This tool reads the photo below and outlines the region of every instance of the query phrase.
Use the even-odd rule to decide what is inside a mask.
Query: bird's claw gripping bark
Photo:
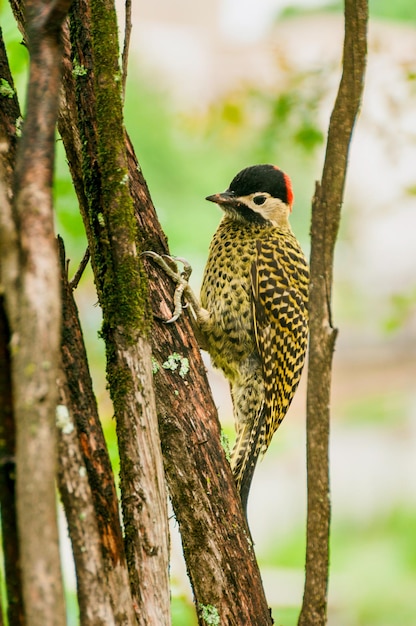
[[[175,290],[174,299],[174,311],[172,316],[169,320],[164,320],[165,323],[173,323],[179,318],[184,307],[186,309],[187,303],[183,304],[182,297],[184,293],[190,298],[192,304],[194,304],[195,297],[190,288],[188,282],[192,272],[192,268],[185,258],[167,255],[160,255],[152,251],[145,251],[141,255],[151,257],[177,285]],[[183,270],[179,272],[177,265],[178,262],[183,264]]]

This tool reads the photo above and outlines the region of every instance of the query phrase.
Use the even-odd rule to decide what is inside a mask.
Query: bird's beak
[[[229,204],[234,204],[236,199],[234,194],[233,192],[225,191],[225,192],[214,194],[207,197],[206,196],[206,200],[216,203],[220,205]]]

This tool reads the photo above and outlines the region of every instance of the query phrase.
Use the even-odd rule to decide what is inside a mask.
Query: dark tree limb
[[[132,5],[131,0],[125,0],[125,22],[124,43],[122,57],[122,86],[123,102],[125,98],[128,67],[128,63],[130,43],[132,28]]]
[[[5,578],[9,623],[18,626],[24,626],[24,613],[20,561],[20,554],[17,531],[16,491],[15,484],[15,423],[11,371],[12,360],[10,350],[11,333],[3,295],[0,298],[0,500]],[[0,154],[0,205],[5,220],[6,209],[12,198],[12,184],[17,145],[16,124],[21,113],[9,66],[5,47],[0,28],[0,75],[8,84],[12,92],[11,97],[1,97],[0,102],[0,139],[2,147]],[[2,264],[0,258],[0,283],[2,283]],[[7,218],[11,220],[11,211]]]
[[[15,472],[15,427],[13,409],[13,399],[11,373],[11,357],[9,348],[10,340],[10,330],[5,310],[3,297],[0,295],[0,489],[1,523],[3,542],[5,581],[8,608],[7,612],[9,623],[18,626],[24,626],[25,621],[24,614],[20,560],[20,554],[17,531]],[[0,191],[0,202],[4,207],[2,194]]]
[[[185,556],[194,592],[200,623],[203,623],[201,606],[214,606],[225,624],[239,624],[256,619],[259,626],[272,624],[253,550],[230,469],[220,444],[220,429],[197,343],[192,337],[192,329],[189,321],[185,315],[183,320],[169,328],[162,324],[152,335],[152,350],[154,358],[161,364],[177,351],[190,362],[190,374],[183,379],[177,374],[172,385],[172,373],[162,368],[154,378],[158,403],[159,426],[161,434],[167,480],[182,534]],[[152,249],[162,252],[167,251],[166,239],[161,229],[145,182],[128,138],[126,138],[130,190],[140,228],[138,245],[140,249]],[[157,311],[161,301],[170,304],[174,288],[166,277],[149,268],[151,275],[151,293],[153,310]],[[71,127],[63,118],[60,127],[65,146],[69,146],[72,155],[74,144]],[[94,101],[88,83],[83,83],[82,92],[86,102]],[[83,65],[89,57],[83,51],[83,46],[78,43],[77,57]],[[71,91],[66,92],[66,103],[71,102]]]
[[[72,290],[75,290],[78,286],[80,280],[87,266],[90,259],[90,257],[89,248],[87,248],[85,252],[78,268],[75,274],[71,280],[70,282],[70,286]]]
[[[91,488],[81,448],[71,404],[71,398],[66,380],[65,370],[63,367],[58,380],[59,394],[59,403],[57,407],[58,449],[60,460],[58,468],[58,485],[67,521],[76,571],[79,618],[81,626],[92,626],[104,624],[110,626],[117,625],[111,600],[114,599],[109,595],[102,554],[101,538],[98,529]],[[128,598],[128,586],[126,587],[127,600],[125,610],[131,609],[131,598]],[[134,623],[126,620],[127,624]]]
[[[136,621],[130,589],[123,539],[119,515],[119,507],[110,460],[99,417],[78,315],[72,292],[72,284],[68,283],[65,253],[62,240],[59,240],[61,267],[63,318],[62,341],[62,372],[59,380],[60,400],[58,416],[59,472],[59,486],[67,518],[76,567],[81,626],[112,625],[135,625]]]
[[[16,155],[13,208],[4,205],[1,226],[2,279],[4,287],[6,309],[12,336],[12,374],[14,407],[16,427],[16,495],[25,616],[29,626],[46,625],[63,626],[66,622],[58,542],[55,493],[56,448],[55,412],[57,400],[56,380],[59,362],[60,328],[60,297],[58,264],[53,225],[52,196],[51,188],[54,157],[54,135],[60,84],[62,51],[60,29],[70,2],[66,1],[54,3],[28,1],[26,5],[28,42],[30,63],[26,121]]]
[[[3,165],[5,191],[10,201],[12,198],[12,184],[15,164],[17,144],[18,139],[16,129],[21,113],[17,95],[9,65],[1,28],[0,29],[0,75],[7,83],[10,88],[10,93],[8,97],[2,96],[0,100],[0,126],[3,143],[1,148],[0,155]]]
[[[183,380],[178,371],[172,380],[173,373],[162,367],[154,377],[158,404],[159,425],[165,462],[165,471],[182,536],[186,561],[194,592],[200,623],[203,624],[201,607],[211,605],[217,609],[224,624],[256,623],[260,626],[272,623],[245,521],[230,469],[220,444],[220,430],[215,408],[196,341],[192,337],[192,329],[186,314],[180,322],[169,328],[162,324],[152,335],[152,349],[154,358],[161,365],[176,351],[190,362],[190,371]],[[130,191],[135,206],[139,226],[138,245],[140,249],[152,249],[161,252],[167,251],[167,244],[156,215],[148,189],[128,138],[126,137]],[[152,285],[151,294],[153,310],[157,312],[162,303],[162,316],[167,317],[167,309],[172,300],[173,286],[165,276],[157,274],[152,266],[148,265]],[[60,131],[67,149],[71,155],[76,155],[76,140],[65,112],[70,106],[72,91],[68,89],[61,118]],[[92,98],[84,84],[83,93],[86,100],[90,102]],[[79,169],[76,164],[72,171],[73,177]],[[71,85],[68,76],[63,83]]]
[[[310,335],[307,404],[308,523],[307,530],[306,573],[303,603],[298,626],[322,625],[326,624],[329,551],[330,500],[329,489],[329,435],[332,358],[337,332],[332,323],[331,302],[333,274],[333,256],[340,220],[349,149],[353,129],[361,100],[366,62],[368,5],[367,0],[345,0],[345,32],[342,77],[330,122],[322,182],[317,184],[312,206],[310,281]]]

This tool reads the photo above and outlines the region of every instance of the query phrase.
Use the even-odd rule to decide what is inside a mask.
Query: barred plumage
[[[299,382],[305,358],[308,328],[308,267],[300,246],[292,232],[288,222],[293,196],[289,178],[279,169],[271,165],[260,165],[247,168],[235,176],[227,192],[206,198],[222,206],[225,214],[212,240],[201,291],[201,305],[206,312],[199,321],[213,365],[223,371],[230,383],[236,430],[236,443],[232,452],[231,464],[245,510],[253,473],[258,457],[266,451],[274,433],[285,416]]]

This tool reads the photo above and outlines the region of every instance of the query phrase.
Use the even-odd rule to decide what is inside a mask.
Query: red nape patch
[[[292,210],[293,200],[294,202],[294,196],[291,179],[290,178],[286,173],[283,173],[284,179],[286,184],[287,194],[288,203],[290,207],[290,210]]]
[[[281,171],[285,182],[287,195],[287,202],[289,206],[292,212],[292,208],[294,199],[294,195],[293,191],[292,184],[290,177],[277,166],[274,166],[275,169]]]

